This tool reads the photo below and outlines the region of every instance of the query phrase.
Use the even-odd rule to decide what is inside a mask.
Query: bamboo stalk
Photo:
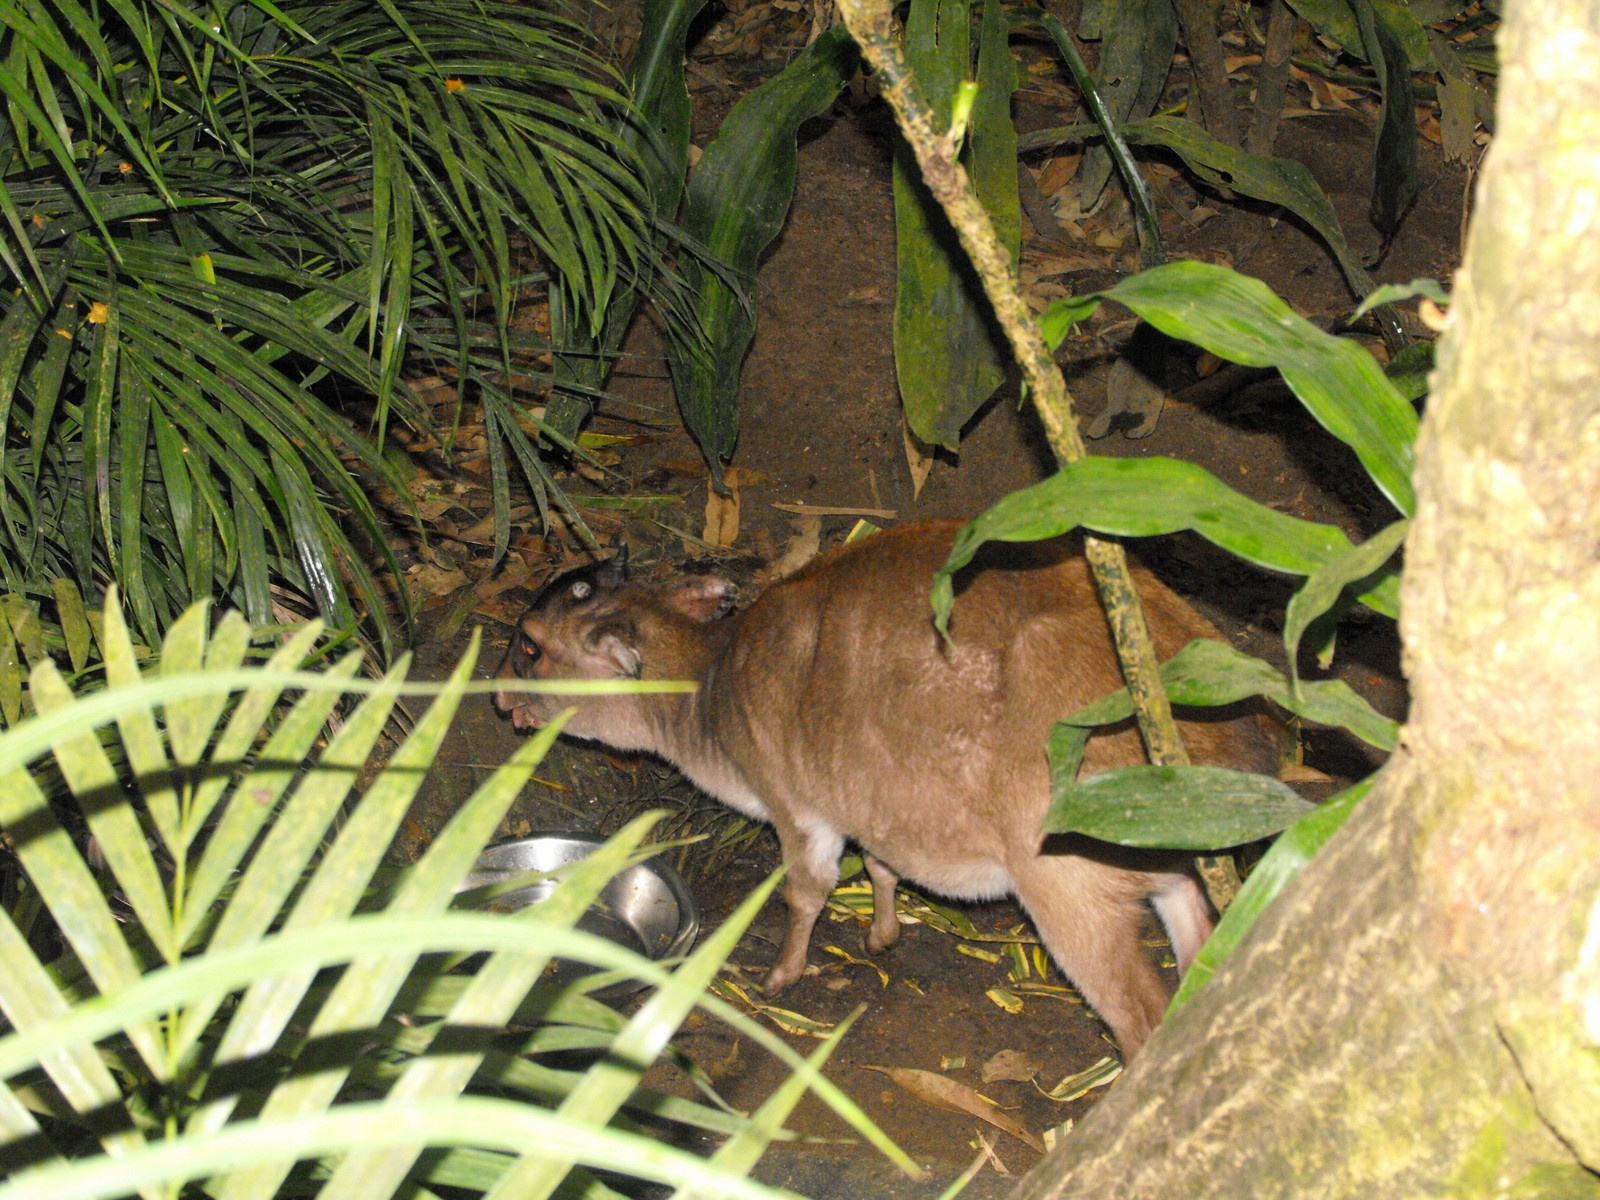
[[[870,64],[916,158],[925,182],[948,216],[983,285],[1021,369],[1056,460],[1062,465],[1082,459],[1086,453],[1074,416],[1072,399],[1063,377],[1018,288],[1010,259],[958,158],[958,139],[933,127],[931,115],[896,38],[889,4],[882,0],[839,0],[838,11]],[[1110,622],[1122,670],[1134,700],[1138,725],[1152,763],[1179,767],[1189,762],[1159,676],[1159,664],[1121,543],[1086,535],[1084,549]],[[1238,878],[1230,860],[1201,860],[1201,871],[1219,909],[1237,892]]]

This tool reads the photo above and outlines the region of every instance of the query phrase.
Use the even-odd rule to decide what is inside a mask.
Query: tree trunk
[[[1157,1035],[1104,1102],[1021,1184],[1017,1198],[1155,1197],[1600,1195],[1600,5],[1567,0],[1508,2],[1502,37],[1501,123],[1487,163],[1419,447],[1419,511],[1407,545],[1402,631],[1414,705],[1400,749],[1366,803],[1265,916],[1222,973]]]

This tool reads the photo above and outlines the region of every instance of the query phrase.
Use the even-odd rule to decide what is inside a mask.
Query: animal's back
[[[974,861],[1034,849],[1049,797],[1044,742],[1054,721],[1118,688],[1122,682],[1106,621],[1076,539],[1014,545],[989,544],[959,578],[948,642],[934,628],[928,596],[934,574],[946,560],[959,523],[932,522],[891,529],[828,556],[766,592],[746,614],[714,706],[737,732],[731,743],[755,786],[771,803],[803,805],[907,874],[960,895],[959,876],[983,874]],[[1185,722],[1193,760],[1270,771],[1274,754],[1269,733],[1248,722]],[[1138,582],[1163,660],[1196,636],[1215,636],[1214,628],[1143,570]],[[1130,727],[1094,738],[1087,764],[1093,771],[1144,760],[1136,732]]]

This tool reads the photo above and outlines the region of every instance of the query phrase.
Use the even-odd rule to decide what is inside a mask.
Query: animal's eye
[[[573,599],[582,600],[589,598],[593,591],[593,585],[587,580],[580,579],[572,584],[569,593]]]
[[[536,661],[542,656],[542,650],[537,642],[524,636],[519,641],[520,649],[529,661]]]

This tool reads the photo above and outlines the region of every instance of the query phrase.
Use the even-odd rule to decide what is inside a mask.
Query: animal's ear
[[[642,660],[638,647],[637,628],[630,622],[612,622],[597,627],[584,638],[589,647],[610,669],[617,678],[639,679],[642,675]]]
[[[724,617],[732,611],[737,591],[736,585],[728,579],[714,575],[684,577],[671,584],[661,595],[668,607],[697,622],[706,622]]]
[[[615,544],[616,554],[596,566],[595,577],[597,585],[603,588],[619,588],[627,579],[628,546],[619,541]]]

